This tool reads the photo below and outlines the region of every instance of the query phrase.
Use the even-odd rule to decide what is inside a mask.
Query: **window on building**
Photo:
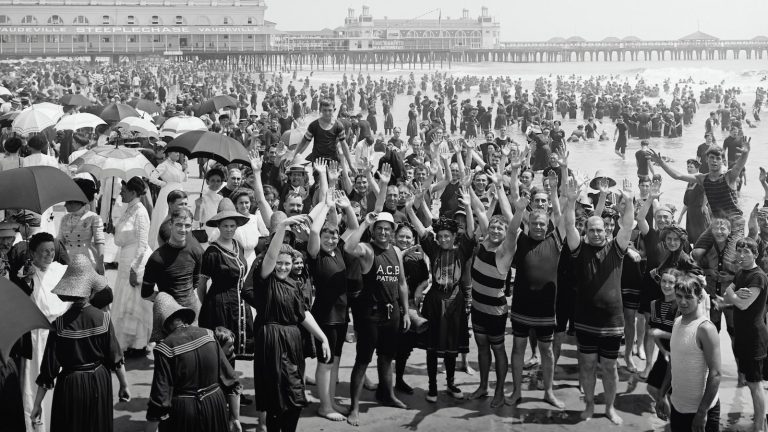
[[[224,35],[223,38],[224,40],[228,40],[229,39],[229,35]]]
[[[153,43],[160,43],[161,41],[161,36],[159,35],[154,35],[153,38]]]
[[[111,25],[112,23],[111,17],[107,15],[103,15],[105,16],[102,16],[102,24],[105,25]]]
[[[151,19],[151,24],[155,25],[159,25],[160,23],[160,21],[159,16],[152,16]]]
[[[47,23],[51,25],[60,25],[64,24],[64,23],[63,19],[59,16],[57,15],[53,15],[48,19]],[[0,24],[2,24],[1,21]]]
[[[33,25],[37,24],[37,20],[34,16],[30,15],[29,15],[22,17],[21,24],[24,25],[24,24],[31,25],[29,24]]]
[[[232,19],[229,17],[224,17],[223,19],[223,23],[224,25],[228,25],[232,24]]]
[[[101,38],[101,42],[104,43],[110,43],[110,37],[106,36],[105,36]]]
[[[175,24],[178,25],[183,25],[184,23],[184,18],[181,16],[176,16],[175,19]]]
[[[5,15],[0,15],[0,25],[9,24],[11,24],[11,20],[9,16]]]
[[[126,21],[128,25],[133,25],[137,24],[137,22],[135,16],[131,15],[129,15],[128,17],[127,15]]]
[[[73,20],[73,24],[78,25],[85,25],[89,24],[89,22],[87,18],[85,16],[79,15]]]
[[[137,37],[135,36],[129,36],[128,38],[128,42],[131,43],[136,43],[137,41]]]
[[[253,17],[248,17],[247,20],[247,24],[251,25],[255,24],[255,21]]]

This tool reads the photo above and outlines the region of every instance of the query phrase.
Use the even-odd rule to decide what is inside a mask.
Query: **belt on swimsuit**
[[[197,398],[198,400],[202,400],[219,390],[219,384],[215,383],[207,387],[199,389],[178,390],[174,391],[174,397],[185,398]]]
[[[96,363],[92,363],[67,367],[62,369],[62,374],[69,374],[77,372],[90,372],[94,371],[103,365],[99,362],[94,362]]]

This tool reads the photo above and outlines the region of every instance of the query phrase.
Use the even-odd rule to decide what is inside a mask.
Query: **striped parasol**
[[[155,168],[139,150],[122,147],[108,146],[101,146],[90,150],[74,161],[71,165],[75,167],[78,173],[83,172],[87,172],[92,174],[98,179],[103,180],[113,176],[127,180],[135,176],[144,177],[149,177]]]
[[[58,118],[53,118],[48,112],[34,107],[31,107],[24,110],[13,120],[12,127],[13,132],[15,132],[23,136],[26,136],[32,133],[38,133],[43,131],[43,130],[56,124]]]

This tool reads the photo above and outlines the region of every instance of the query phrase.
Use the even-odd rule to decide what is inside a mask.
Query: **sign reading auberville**
[[[0,34],[114,34],[149,34],[153,35],[160,34],[255,34],[264,33],[264,29],[256,26],[0,26]]]

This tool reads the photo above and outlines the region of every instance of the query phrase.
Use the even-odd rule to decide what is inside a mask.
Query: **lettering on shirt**
[[[385,266],[379,265],[376,270],[376,281],[384,283],[395,283],[399,281],[400,266],[395,266],[389,265]]]

